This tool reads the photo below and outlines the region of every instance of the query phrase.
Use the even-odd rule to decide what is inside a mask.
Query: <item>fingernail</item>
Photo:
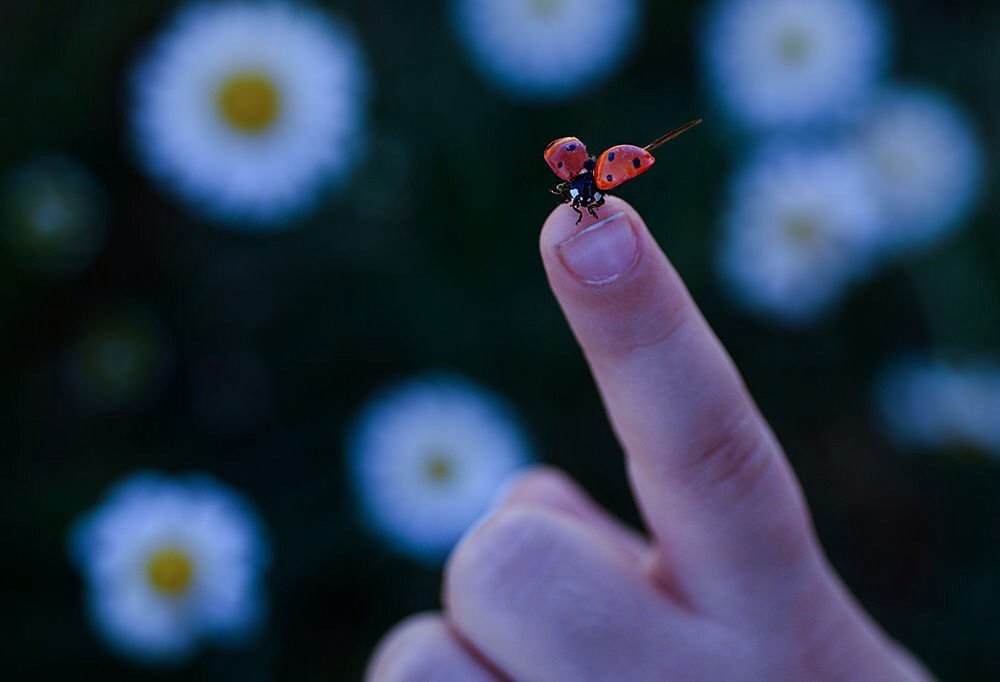
[[[578,279],[587,284],[605,284],[615,281],[637,261],[639,253],[638,240],[630,221],[625,212],[619,212],[588,227],[556,246],[561,263]]]

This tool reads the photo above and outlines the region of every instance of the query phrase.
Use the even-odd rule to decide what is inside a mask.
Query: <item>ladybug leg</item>
[[[583,215],[579,208],[584,204],[582,198],[579,194],[572,198],[571,206],[578,215],[578,218],[575,224],[579,224],[582,220]]]
[[[588,211],[593,217],[597,218],[598,216],[595,209],[599,208],[605,204],[605,199],[602,195],[600,198],[594,201],[587,207]]]

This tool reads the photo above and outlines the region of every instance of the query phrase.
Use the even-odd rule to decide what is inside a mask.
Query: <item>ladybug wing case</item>
[[[555,175],[566,181],[571,180],[584,170],[584,164],[589,158],[586,146],[576,137],[564,137],[553,141],[546,148],[544,152],[545,160]]]
[[[607,150],[597,159],[594,174],[597,187],[602,190],[607,190],[615,187],[649,169],[654,164],[655,159],[646,149],[633,145],[617,145]]]

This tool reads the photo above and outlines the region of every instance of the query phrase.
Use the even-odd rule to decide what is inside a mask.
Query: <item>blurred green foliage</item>
[[[138,48],[172,13],[173,3],[6,0],[0,7],[0,168],[8,168],[46,152],[67,153],[90,169],[105,188],[111,208],[109,241],[91,269],[66,281],[39,280],[6,255],[0,267],[0,435],[6,468],[0,487],[4,554],[1,659],[21,678],[125,679],[135,677],[238,679],[356,679],[380,634],[401,616],[438,606],[439,573],[388,554],[360,531],[342,472],[342,439],[351,416],[374,388],[429,367],[457,370],[506,395],[518,406],[541,456],[575,475],[606,507],[636,523],[618,450],[582,359],[548,289],[535,251],[538,228],[553,204],[541,149],[553,137],[572,133],[595,145],[648,138],[709,108],[699,81],[693,41],[697,2],[648,2],[641,45],[619,74],[579,98],[550,107],[515,102],[484,83],[469,65],[447,25],[444,2],[322,2],[355,25],[369,57],[373,86],[369,147],[349,187],[328,197],[301,225],[280,233],[244,233],[204,223],[147,180],[133,165],[127,143],[124,80]],[[664,152],[655,172],[620,190],[643,213],[732,354],[787,449],[813,509],[819,533],[837,569],[878,621],[945,679],[1000,679],[998,463],[946,453],[912,456],[892,450],[871,426],[867,396],[876,369],[901,348],[1000,349],[1000,237],[997,195],[989,195],[969,227],[941,247],[884,270],[849,296],[840,313],[807,332],[791,332],[766,326],[737,311],[720,290],[711,266],[719,201],[739,150],[709,122]],[[210,471],[257,500],[274,544],[269,626],[255,645],[234,652],[213,650],[176,671],[148,671],[108,655],[85,622],[80,580],[66,558],[65,529],[118,477],[140,468]],[[892,8],[896,33],[895,76],[942,87],[971,109],[989,150],[997,150],[1000,108],[997,4],[989,0],[900,2]],[[168,381],[154,402],[129,410],[90,414],[72,408],[59,375],[60,357],[86,324],[108,310],[138,306],[158,318],[173,350]],[[205,391],[232,407],[223,420],[200,408]],[[252,378],[240,383],[241,358],[256,358]]]

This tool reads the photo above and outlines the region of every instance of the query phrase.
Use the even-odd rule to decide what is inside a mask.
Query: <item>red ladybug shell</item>
[[[585,146],[577,137],[564,137],[553,141],[546,148],[544,152],[544,158],[554,173],[563,180],[571,180],[584,169],[584,163],[588,160],[589,156]]]
[[[597,158],[594,173],[596,185],[601,190],[607,190],[615,187],[628,180],[633,178],[649,169],[654,164],[655,159],[646,149],[633,145],[618,145],[608,149]]]

